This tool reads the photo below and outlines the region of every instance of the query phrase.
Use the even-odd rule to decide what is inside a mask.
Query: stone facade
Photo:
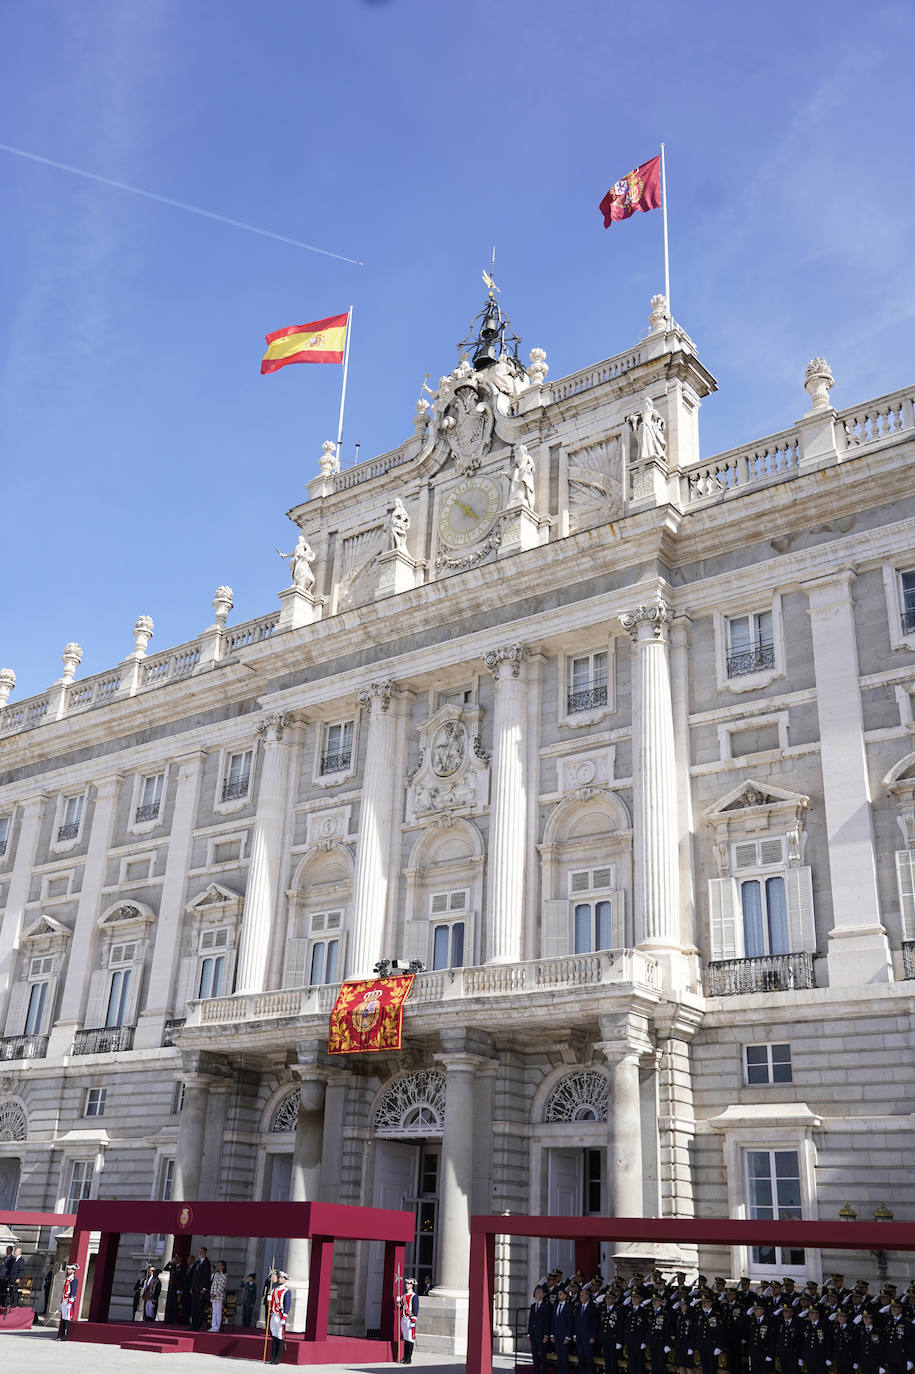
[[[700,456],[698,408],[716,384],[686,334],[657,308],[649,335],[623,354],[551,383],[544,351],[460,364],[418,408],[412,437],[397,450],[341,472],[325,451],[305,502],[288,512],[300,535],[277,613],[231,628],[232,589],[217,589],[213,623],[189,644],[151,654],[152,619],[138,618],[132,653],[112,672],[79,681],[80,645],[65,646],[63,675],[44,695],[17,703],[9,669],[0,674],[0,1205],[59,1210],[80,1196],[320,1198],[416,1208],[413,1270],[436,1285],[422,1309],[426,1348],[461,1346],[471,1211],[753,1215],[769,1187],[789,1214],[831,1217],[848,1201],[864,1216],[882,1203],[911,1220],[915,934],[915,517],[913,388],[837,413],[823,359],[807,368],[808,410],[791,429],[711,459]],[[405,1010],[402,1053],[340,1059],[325,1054],[327,1019],[341,977],[367,976],[382,957],[424,963]],[[497,1331],[505,1344],[533,1282],[549,1261],[570,1268],[566,1250],[538,1243],[499,1246]],[[372,1246],[341,1248],[335,1321],[341,1329],[376,1328],[382,1293]],[[721,1272],[819,1274],[833,1256],[733,1252],[667,1256]],[[122,1301],[138,1257],[169,1252],[168,1238],[138,1237],[123,1249]],[[233,1276],[272,1257],[267,1242],[224,1249]],[[291,1244],[286,1262],[301,1290],[307,1255]],[[845,1270],[873,1278],[873,1257],[847,1258]]]

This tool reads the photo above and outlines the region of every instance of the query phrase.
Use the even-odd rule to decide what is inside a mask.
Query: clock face
[[[500,507],[500,489],[494,481],[485,477],[475,477],[463,480],[447,494],[442,503],[439,525],[440,537],[444,543],[452,547],[462,547],[473,543],[480,539],[492,525]]]

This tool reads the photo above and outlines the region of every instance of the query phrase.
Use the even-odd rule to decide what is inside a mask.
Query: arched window
[[[297,1125],[300,1101],[300,1090],[296,1088],[285,1095],[275,1109],[272,1115],[270,1126],[270,1133],[281,1133],[294,1132]]]
[[[11,1142],[26,1141],[28,1134],[28,1119],[25,1111],[19,1103],[11,1100],[0,1103],[0,1142]]]
[[[436,1071],[423,1071],[398,1078],[387,1088],[374,1114],[373,1125],[377,1135],[390,1138],[395,1137],[439,1136],[443,1134],[445,1102],[445,1075]]]
[[[545,1123],[564,1122],[602,1122],[608,1119],[609,1086],[607,1077],[595,1070],[580,1070],[571,1073],[562,1078],[550,1095],[544,1111]]]

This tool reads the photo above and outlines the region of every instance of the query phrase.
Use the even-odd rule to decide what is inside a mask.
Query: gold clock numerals
[[[460,547],[479,541],[490,527],[499,509],[500,493],[498,486],[489,478],[466,479],[451,490],[443,501],[439,526],[440,536],[443,542],[454,547]]]

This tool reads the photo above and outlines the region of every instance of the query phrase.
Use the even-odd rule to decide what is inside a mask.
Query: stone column
[[[625,1041],[602,1041],[595,1046],[606,1058],[611,1070],[608,1128],[608,1209],[611,1216],[633,1217],[643,1215],[642,1144],[639,1072],[640,1050]]]
[[[384,949],[393,829],[397,815],[401,781],[396,748],[398,715],[392,704],[400,689],[395,682],[383,680],[358,689],[357,699],[367,721],[367,737],[360,808],[359,835],[353,891],[353,953],[351,963],[352,977],[370,977],[376,964],[384,957],[395,957],[396,952]]]
[[[682,614],[674,620],[670,629],[670,654],[672,709],[674,736],[675,766],[677,781],[677,819],[679,863],[680,939],[685,948],[696,949],[696,902],[693,855],[693,833],[694,829],[690,775],[688,658],[690,618]],[[694,955],[694,965],[689,985],[696,988],[699,976],[698,955]]]
[[[180,1076],[184,1084],[184,1100],[180,1118],[180,1125],[175,1158],[172,1191],[174,1201],[195,1201],[199,1196],[210,1085],[214,1081],[210,1075],[187,1071]]]
[[[621,626],[631,634],[635,650],[633,721],[635,908],[635,944],[649,952],[678,949],[680,923],[677,786],[668,638],[669,607],[658,599],[619,615]]]
[[[855,572],[845,569],[802,584],[809,598],[820,734],[820,749],[833,912],[833,929],[829,932],[828,965],[830,987],[891,981],[891,958],[886,932],[880,920],[876,861],[852,595]]]
[[[121,773],[114,773],[95,782],[95,798],[81,888],[69,954],[59,1019],[52,1028],[48,1049],[48,1058],[70,1053],[75,1030],[80,1028],[88,990],[90,974],[96,949],[97,922],[101,911],[100,893],[105,884],[108,855],[111,845],[119,784],[122,778]]]
[[[21,812],[18,837],[3,918],[0,924],[0,1013],[5,1021],[6,1005],[15,973],[24,912],[29,895],[33,867],[35,862],[47,800],[45,794],[38,794],[20,803]],[[14,824],[10,825],[9,844],[14,839]]]
[[[134,1044],[136,1049],[152,1049],[161,1046],[165,1020],[173,1012],[176,971],[180,959],[187,879],[203,769],[207,755],[205,750],[194,750],[176,758],[177,780],[166,863],[159,904],[159,914],[154,931],[155,940],[146,1003],[139,1018]]]
[[[303,1069],[309,1076],[302,1081],[295,1138],[290,1202],[311,1202],[320,1200],[323,1149],[324,1145],[324,1116],[326,1077],[319,1069]],[[286,1266],[293,1295],[292,1327],[300,1330],[304,1325],[304,1320],[296,1320],[295,1310],[303,1319],[307,1300],[311,1246],[307,1238],[292,1238],[287,1243]],[[339,1140],[331,1147],[339,1150]]]
[[[271,938],[279,900],[289,769],[297,732],[290,728],[294,723],[286,713],[275,712],[266,716],[256,727],[262,742],[263,754],[239,949],[236,988],[237,993],[259,992],[265,990]]]
[[[446,1071],[446,1096],[439,1185],[439,1208],[438,1281],[435,1291],[438,1296],[466,1298],[468,1291],[470,1244],[469,1224],[474,1180],[474,1136],[475,1094],[474,1077],[478,1070],[490,1062],[487,1058],[471,1051],[477,1046],[463,1030],[441,1031],[442,1052],[434,1056]]]
[[[527,685],[525,662],[531,651],[520,643],[489,650],[482,659],[493,676],[495,696],[493,732],[492,797],[490,812],[489,854],[485,952],[487,963],[520,962],[523,956],[523,916],[524,912],[527,792],[525,737]]]
[[[232,1084],[227,1069],[220,1074],[211,1078],[208,1093],[203,1144],[203,1156],[199,1172],[198,1195],[209,1200],[222,1200],[225,1192],[222,1169],[225,1152],[225,1138],[229,1104],[229,1094]]]

